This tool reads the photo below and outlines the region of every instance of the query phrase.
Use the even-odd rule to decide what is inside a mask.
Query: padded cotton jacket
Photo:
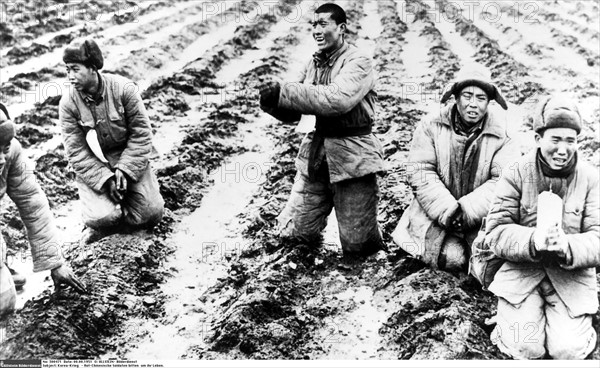
[[[53,215],[50,210],[47,198],[38,183],[33,170],[24,159],[21,144],[14,138],[10,146],[5,165],[0,175],[0,200],[6,193],[16,205],[22,221],[27,229],[27,233],[30,244],[34,267],[34,272],[50,270],[62,265],[61,246],[59,242],[58,230],[55,226]]]
[[[320,117],[334,118],[347,113],[359,104],[362,104],[365,112],[374,120],[374,90],[376,83],[376,77],[371,58],[353,46],[346,43],[323,65],[319,67],[316,61],[311,59],[304,70],[298,82],[282,84],[278,107]],[[329,171],[330,182],[334,183],[344,180],[361,177],[370,174],[384,171],[383,154],[382,146],[374,134],[365,134],[345,137],[325,137],[323,145]],[[309,153],[314,132],[310,132],[305,137],[299,150],[296,165],[299,172],[308,176]]]
[[[445,234],[444,228],[459,204],[464,214],[467,241],[471,242],[475,238],[479,225],[488,212],[494,196],[495,185],[504,168],[518,159],[520,152],[507,132],[506,122],[498,117],[492,109],[488,110],[487,118],[476,141],[465,150],[465,142],[467,137],[456,134],[451,126],[451,115],[454,104],[442,108],[439,113],[428,116],[421,121],[414,133],[406,169],[409,182],[413,189],[415,197],[403,215],[393,235],[394,240],[406,251],[432,266],[437,268],[437,261]],[[466,165],[471,160],[475,165]]]
[[[72,88],[61,97],[59,113],[66,152],[79,180],[88,186],[99,192],[106,181],[113,176],[113,171],[118,168],[128,175],[136,183],[148,165],[152,149],[152,134],[150,122],[136,84],[124,77],[108,74],[99,74],[102,79],[101,102],[97,105],[87,100],[84,94]],[[109,163],[105,164],[96,157],[87,144],[85,137],[88,129],[96,129],[100,146]]]
[[[574,174],[563,200],[562,228],[566,234],[572,254],[572,264],[542,263],[539,258],[534,257],[530,251],[537,222],[538,182],[542,179],[537,168],[535,149],[521,159],[512,170],[507,170],[498,183],[496,198],[492,206],[487,220],[486,241],[497,256],[507,260],[496,274],[489,290],[513,304],[520,304],[538,285],[547,276],[568,309],[572,317],[596,313],[598,306],[598,294],[595,267],[600,266],[600,187],[598,170],[586,162],[579,160]]]

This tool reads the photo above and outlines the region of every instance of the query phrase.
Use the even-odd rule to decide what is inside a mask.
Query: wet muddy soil
[[[387,172],[379,176],[381,198],[378,217],[388,249],[364,259],[344,258],[335,234],[335,215],[321,242],[306,243],[279,239],[275,219],[286,203],[296,172],[294,161],[303,135],[296,126],[277,122],[258,109],[256,86],[270,79],[293,79],[316,49],[308,23],[313,2],[280,0],[270,13],[261,2],[240,1],[213,8],[198,2],[153,2],[139,9],[139,26],[131,26],[131,12],[91,23],[59,16],[61,10],[0,24],[0,41],[3,45],[1,65],[10,69],[0,88],[2,101],[9,101],[19,138],[55,213],[61,215],[61,223],[80,225],[74,174],[65,157],[57,114],[60,89],[31,102],[32,92],[66,78],[58,55],[63,45],[84,34],[100,35],[109,58],[106,70],[130,77],[139,84],[155,135],[155,150],[152,161],[167,208],[162,222],[151,230],[124,230],[84,247],[71,240],[62,247],[65,256],[90,293],[79,296],[69,289],[54,292],[50,285],[21,295],[22,307],[1,323],[0,356],[8,358],[84,358],[115,357],[179,359],[507,359],[490,341],[492,326],[485,322],[495,314],[495,296],[485,291],[470,277],[433,270],[404,254],[389,236],[412,198],[404,168],[415,127],[427,114],[439,108],[439,95],[464,63],[475,60],[490,68],[493,78],[509,101],[515,130],[530,136],[530,113],[540,95],[558,92],[568,93],[579,101],[585,126],[580,142],[584,158],[600,166],[598,51],[597,47],[598,5],[594,2],[538,2],[542,23],[533,25],[511,20],[529,15],[522,9],[501,8],[504,16],[491,24],[482,8],[476,8],[474,20],[467,11],[449,14],[448,1],[383,1],[365,0],[340,3],[348,10],[350,42],[370,48],[379,77],[379,110],[374,131],[383,143]],[[25,231],[14,204],[4,197],[0,210],[0,219],[11,257],[27,256]],[[564,49],[576,55],[570,61],[560,56]],[[115,10],[103,3],[94,3],[107,13]],[[594,317],[594,327],[600,332],[600,312]],[[174,341],[176,349],[163,348]],[[592,358],[600,359],[598,348]],[[34,2],[23,2],[30,9]]]

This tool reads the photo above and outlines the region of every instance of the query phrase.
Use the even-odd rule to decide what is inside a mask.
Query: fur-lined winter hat
[[[444,104],[453,94],[456,98],[464,88],[470,86],[476,86],[482,89],[487,95],[490,100],[495,100],[504,110],[508,109],[507,103],[496,86],[492,82],[491,75],[488,69],[481,65],[482,64],[473,63],[469,64],[465,64],[459,71],[454,82],[447,87],[440,101]]]
[[[92,66],[99,70],[103,68],[103,57],[100,49],[96,42],[92,39],[88,39],[83,42],[73,42],[66,47],[63,54],[63,61],[66,63],[80,63],[88,66]]]
[[[533,130],[537,133],[541,133],[543,130],[551,128],[570,128],[575,130],[579,134],[582,129],[582,120],[577,106],[573,100],[563,95],[559,95],[555,96],[550,96],[541,100],[539,104],[533,119]]]

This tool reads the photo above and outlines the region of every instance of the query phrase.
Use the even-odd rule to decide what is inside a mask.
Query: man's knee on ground
[[[164,203],[161,202],[160,206],[156,206],[152,208],[152,209],[148,214],[146,219],[147,220],[143,223],[150,226],[154,226],[156,225],[161,221],[164,214]]]
[[[122,215],[120,208],[116,206],[110,209],[106,208],[104,211],[100,209],[97,211],[93,211],[93,214],[88,213],[84,220],[85,225],[91,228],[96,229],[104,228],[114,226],[118,224],[121,219]]]
[[[376,226],[366,231],[356,231],[352,232],[351,230],[340,228],[340,238],[343,252],[348,254],[365,255],[369,255],[374,253],[383,248],[383,241],[381,235],[377,226]]]
[[[164,201],[160,200],[148,202],[142,209],[132,208],[130,209],[129,214],[126,218],[127,223],[134,226],[153,226],[159,223],[163,217],[164,211]]]
[[[326,226],[327,217],[314,213],[312,217],[308,215],[313,213],[301,212],[303,209],[294,206],[288,203],[285,208],[276,219],[277,223],[277,232],[281,238],[287,238],[296,239],[304,241],[313,241],[319,238],[322,231]]]
[[[452,271],[460,271],[465,269],[467,265],[468,257],[467,259],[466,245],[465,241],[455,236],[447,236],[442,245],[438,261],[438,264],[441,269]]]
[[[320,231],[315,231],[315,229],[303,228],[299,228],[295,226],[293,219],[289,219],[283,222],[278,222],[278,233],[280,238],[287,239],[294,239],[303,241],[308,242],[314,241],[320,237]]]
[[[544,299],[536,292],[529,296],[519,304],[514,305],[499,296],[498,301],[497,314],[496,318],[497,324],[491,336],[493,344],[494,342],[502,352],[516,359],[542,359],[546,354],[546,328],[545,330],[546,321],[544,310]]]
[[[290,218],[283,222],[278,219],[277,224],[277,230],[279,237],[284,238],[294,238],[295,234],[292,219]]]
[[[546,354],[546,350],[543,339],[530,339],[526,341],[523,339],[519,339],[518,335],[516,335],[514,329],[512,330],[503,331],[498,324],[493,331],[491,337],[492,341],[499,349],[499,350],[515,359],[525,360],[538,359],[542,359]]]
[[[564,360],[578,360],[586,358],[594,349],[596,345],[596,341],[597,337],[596,333],[592,327],[590,321],[590,333],[583,336],[582,335],[566,334],[562,333],[558,336],[552,336],[548,335],[547,339],[548,343],[548,353],[553,359]]]
[[[382,241],[371,240],[366,242],[360,243],[349,244],[342,241],[342,248],[344,253],[350,255],[367,256],[375,253],[383,248]]]

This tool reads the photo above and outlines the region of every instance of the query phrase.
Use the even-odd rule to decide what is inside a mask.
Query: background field
[[[274,220],[285,204],[295,172],[293,161],[307,123],[284,125],[259,111],[255,86],[267,80],[292,80],[316,49],[309,24],[315,1],[197,1],[86,2],[70,3],[40,1],[2,2],[0,17],[0,95],[18,126],[18,137],[35,166],[34,174],[47,194],[64,237],[64,253],[91,293],[82,297],[69,290],[54,295],[47,274],[31,275],[31,259],[16,208],[6,197],[1,204],[2,230],[10,249],[9,263],[30,278],[19,298],[19,310],[2,324],[0,354],[4,358],[74,358],[125,357],[137,359],[310,358],[369,359],[505,359],[488,338],[493,327],[484,322],[495,313],[495,298],[470,278],[431,270],[402,254],[389,237],[412,196],[402,170],[415,126],[426,113],[440,110],[440,93],[464,63],[476,61],[486,65],[511,106],[505,114],[495,103],[490,107],[505,115],[524,153],[533,146],[530,115],[539,97],[561,91],[578,100],[585,126],[579,141],[583,158],[600,167],[600,67],[600,18],[598,1],[466,2],[404,0],[392,1],[336,1],[349,13],[349,41],[373,55],[379,76],[379,106],[376,131],[384,146],[388,171],[381,179],[380,223],[389,249],[361,262],[342,259],[333,215],[321,244],[283,243],[275,237]],[[113,235],[83,249],[77,244],[82,229],[73,172],[65,159],[56,106],[68,86],[61,58],[64,45],[80,37],[95,37],[105,55],[105,71],[124,75],[138,83],[155,132],[153,161],[167,205],[166,217],[155,230]]]

